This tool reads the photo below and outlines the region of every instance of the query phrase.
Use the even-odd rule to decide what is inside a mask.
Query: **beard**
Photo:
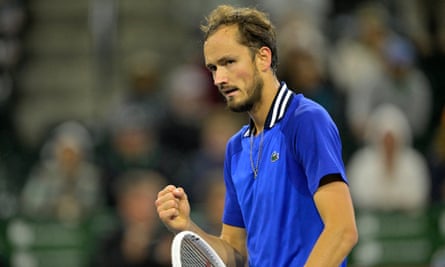
[[[231,111],[240,113],[242,112],[246,112],[251,111],[255,104],[261,100],[264,83],[263,79],[259,76],[257,71],[255,71],[253,79],[253,84],[250,90],[245,90],[250,93],[246,99],[238,103],[228,100],[227,102],[227,106]]]

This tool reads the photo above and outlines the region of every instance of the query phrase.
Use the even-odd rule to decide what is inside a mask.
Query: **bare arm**
[[[223,224],[221,234],[219,237],[213,236],[206,233],[200,228],[193,223],[190,230],[197,233],[205,239],[217,252],[226,264],[227,266],[240,267],[245,266],[247,259],[247,252],[245,244],[246,240],[246,233],[244,229],[245,228],[241,228]]]
[[[350,252],[358,240],[358,235],[356,227],[355,218],[352,202],[347,184],[341,181],[335,181],[321,186],[315,194],[314,199],[325,226],[310,255],[304,267],[313,267],[317,266],[330,267],[338,267],[345,258]]]
[[[195,232],[204,238],[217,252],[226,264],[228,266],[244,266],[247,257],[246,246],[245,248],[246,234],[244,228],[233,227],[233,226],[223,224],[222,231],[220,237],[214,236],[206,233],[190,219],[190,205],[188,201],[187,196],[183,189],[170,185],[169,185],[158,193],[158,197],[156,201],[156,205],[159,217],[169,230],[175,234],[182,231],[187,230]]]

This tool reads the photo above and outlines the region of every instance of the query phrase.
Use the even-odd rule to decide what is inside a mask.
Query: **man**
[[[229,108],[236,112],[248,112],[251,121],[229,140],[227,147],[224,172],[226,188],[226,196],[221,235],[217,237],[206,233],[190,219],[190,206],[183,188],[170,185],[159,192],[156,203],[159,216],[166,226],[174,233],[184,230],[194,231],[201,235],[212,245],[228,266],[242,266],[247,263],[251,266],[346,266],[346,257],[358,240],[353,208],[341,155],[341,145],[337,128],[325,110],[319,105],[289,90],[285,83],[280,83],[275,74],[277,63],[275,33],[273,27],[265,14],[257,10],[248,8],[236,8],[224,5],[217,8],[208,16],[207,24],[202,27],[204,33],[204,55],[206,66],[212,74],[214,83],[225,98]]]

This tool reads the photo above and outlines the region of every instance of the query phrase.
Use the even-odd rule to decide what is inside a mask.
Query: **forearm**
[[[226,266],[231,266],[238,267],[245,266],[246,256],[243,256],[240,252],[221,237],[216,236],[208,234],[192,221],[190,221],[189,225],[187,230],[194,232],[203,237],[218,254],[221,258],[226,264]]]
[[[329,229],[325,229],[320,236],[315,245],[304,267],[316,267],[320,266],[327,267],[338,267],[348,255],[357,241],[357,237],[354,231],[343,230],[331,231]]]

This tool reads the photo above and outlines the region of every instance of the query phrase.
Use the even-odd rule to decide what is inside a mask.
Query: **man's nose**
[[[227,83],[228,82],[227,77],[227,72],[222,69],[219,69],[215,71],[213,77],[214,85],[218,87],[218,88],[222,85]]]

